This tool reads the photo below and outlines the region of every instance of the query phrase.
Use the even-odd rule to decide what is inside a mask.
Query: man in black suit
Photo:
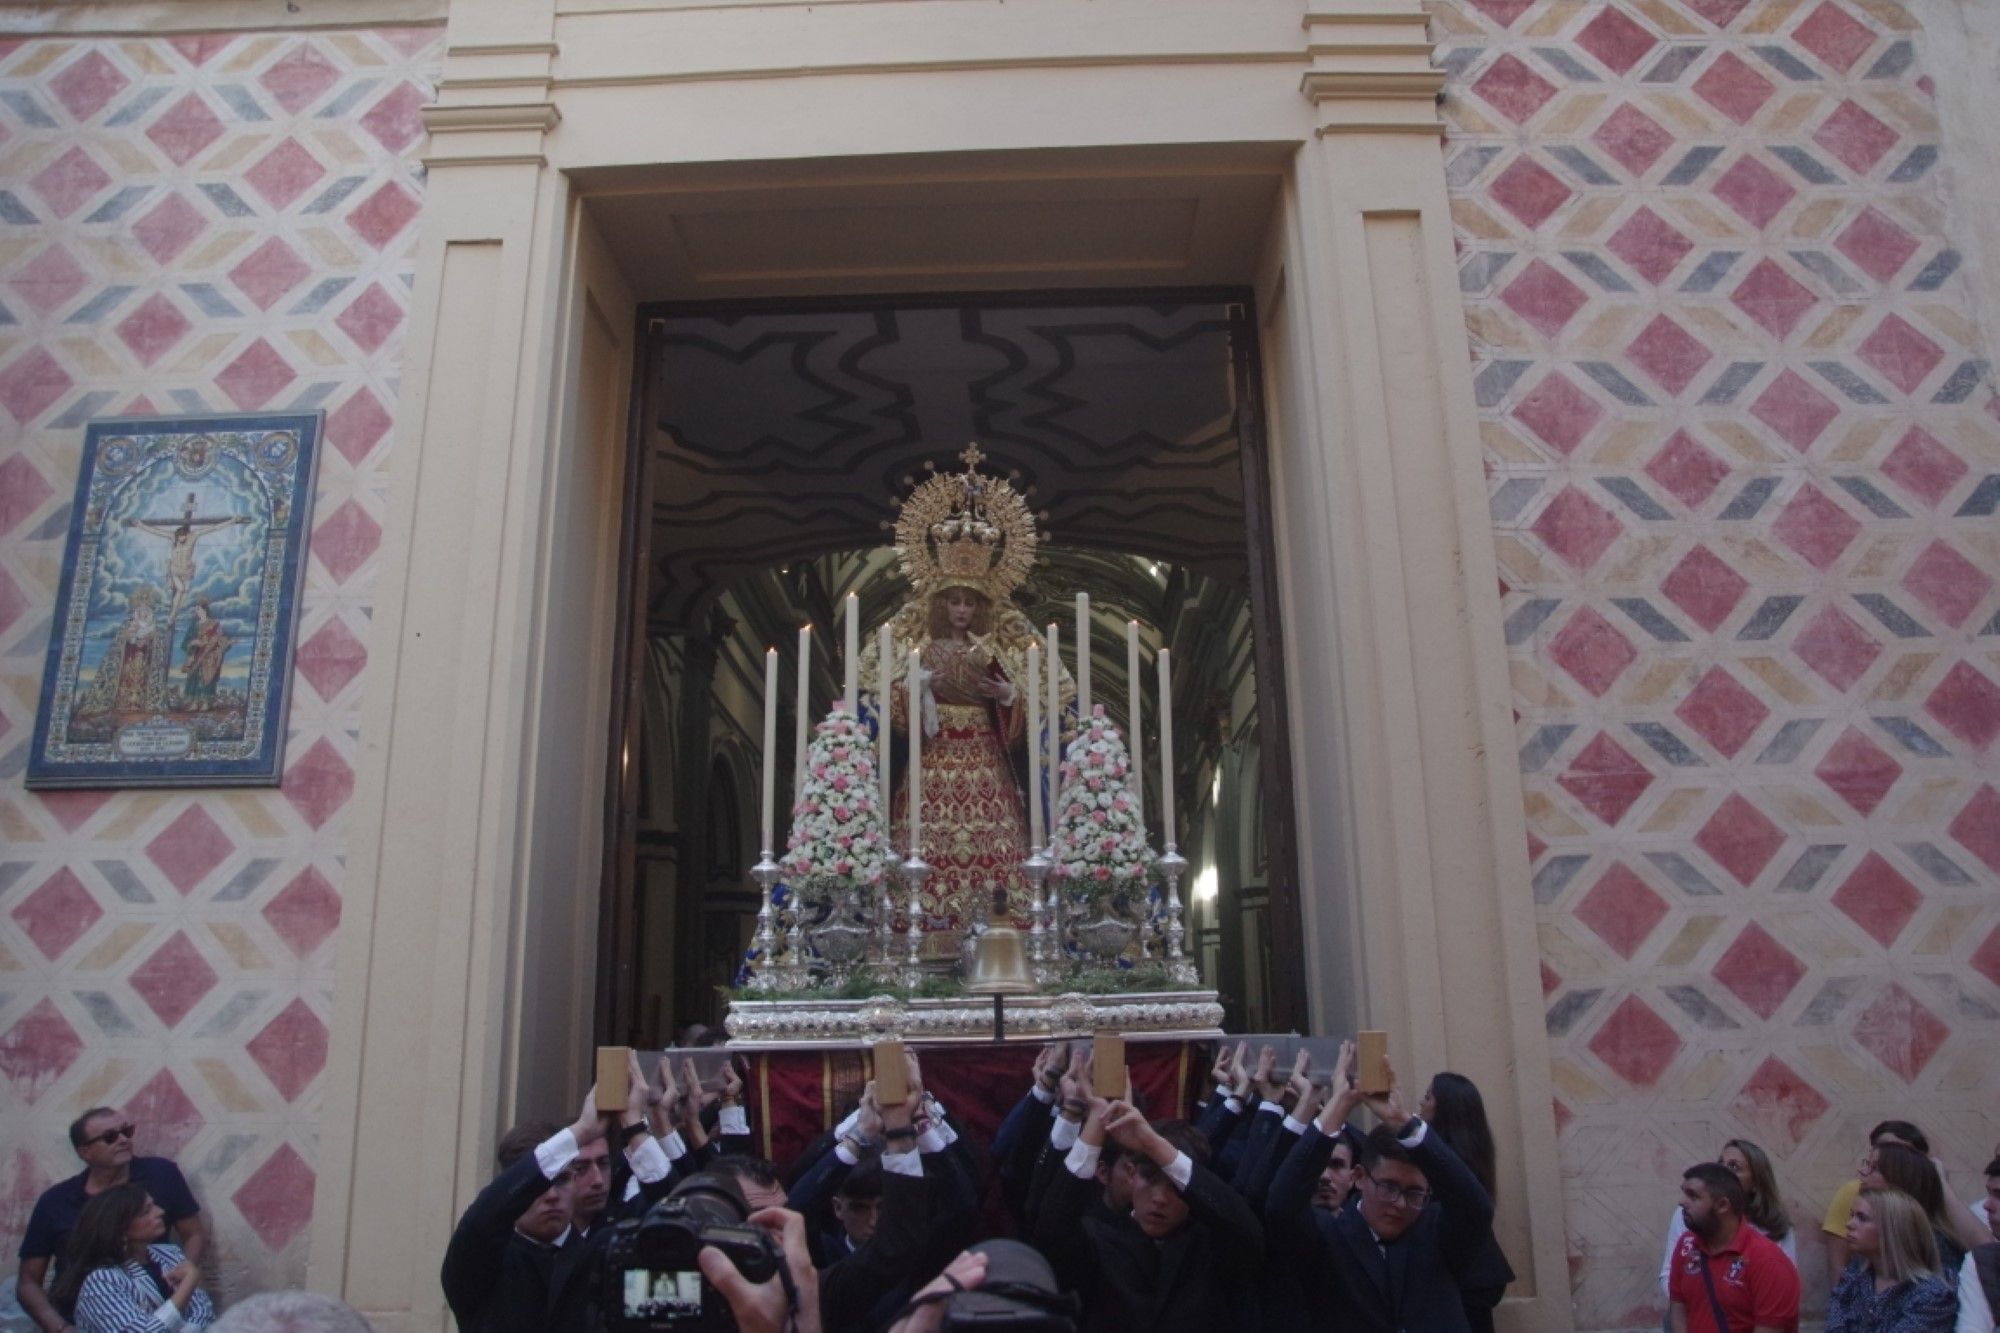
[[[1082,1294],[1085,1330],[1146,1330],[1150,1333],[1210,1333],[1243,1325],[1252,1310],[1263,1259],[1262,1227],[1243,1199],[1203,1163],[1209,1151],[1206,1138],[1183,1120],[1153,1125],[1130,1103],[1092,1097],[1080,1134],[1041,1200],[1034,1243],[1053,1264],[1065,1287]],[[1096,1162],[1108,1137],[1136,1163],[1130,1212],[1091,1211],[1101,1201]]]
[[[1411,1330],[1463,1333],[1468,1329],[1459,1292],[1459,1278],[1480,1252],[1492,1227],[1493,1203],[1474,1175],[1421,1119],[1405,1111],[1391,1071],[1392,1090],[1387,1095],[1363,1097],[1347,1086],[1353,1047],[1344,1046],[1332,1080],[1336,1093],[1288,1155],[1271,1184],[1265,1210],[1277,1262],[1302,1276],[1307,1308],[1323,1326],[1383,1333]],[[1311,1207],[1311,1196],[1354,1106],[1365,1102],[1382,1122],[1363,1141],[1358,1205],[1332,1213]]]
[[[587,1269],[609,1227],[600,1224],[587,1242],[574,1224],[574,1196],[581,1153],[607,1137],[606,1117],[599,1114],[593,1088],[574,1124],[530,1143],[542,1126],[524,1126],[508,1136],[501,1170],[470,1205],[454,1230],[441,1270],[441,1285],[461,1333],[568,1333],[586,1328]],[[604,1210],[599,1221],[608,1223],[659,1198],[670,1183],[667,1156],[647,1133],[648,1089],[634,1062],[629,1071],[631,1098],[615,1117],[628,1162],[643,1192]]]

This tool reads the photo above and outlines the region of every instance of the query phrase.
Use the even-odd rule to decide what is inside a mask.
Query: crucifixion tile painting
[[[322,417],[306,413],[103,420],[88,425],[26,782],[41,787],[189,786],[277,783],[282,768],[286,708],[300,580]]]

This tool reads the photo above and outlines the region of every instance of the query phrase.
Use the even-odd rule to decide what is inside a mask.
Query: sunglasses
[[[136,1131],[135,1125],[128,1123],[123,1125],[86,1138],[85,1144],[100,1144],[104,1146],[111,1146],[121,1139],[130,1140],[134,1138]]]

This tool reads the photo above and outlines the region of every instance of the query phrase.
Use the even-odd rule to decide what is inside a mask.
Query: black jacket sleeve
[[[1098,1266],[1087,1255],[1088,1241],[1083,1225],[1084,1214],[1101,1188],[1095,1178],[1076,1177],[1065,1165],[1066,1154],[1047,1148],[1043,1167],[1054,1166],[1045,1179],[1030,1241],[1050,1262],[1062,1289],[1076,1290],[1088,1300],[1088,1288]]]
[[[553,1183],[542,1173],[537,1157],[530,1151],[494,1178],[475,1199],[455,1227],[442,1264],[441,1281],[446,1300],[461,1328],[473,1328],[478,1314],[495,1289],[515,1223]]]
[[[1494,1215],[1493,1202],[1474,1174],[1432,1128],[1427,1130],[1415,1153],[1439,1205],[1439,1246],[1447,1263],[1454,1273],[1464,1273],[1480,1254],[1490,1236]]]
[[[1268,1148],[1282,1132],[1282,1111],[1266,1110],[1260,1108],[1249,1117],[1250,1125],[1244,1137],[1244,1147],[1225,1176],[1240,1193],[1248,1196],[1251,1183]]]
[[[1190,1183],[1182,1193],[1195,1219],[1208,1225],[1214,1240],[1222,1280],[1239,1290],[1252,1290],[1264,1269],[1264,1238],[1262,1225],[1243,1197],[1217,1175],[1199,1163],[1193,1163]]]

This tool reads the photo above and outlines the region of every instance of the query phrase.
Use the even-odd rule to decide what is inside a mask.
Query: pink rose
[[[1105,812],[1101,810],[1091,812],[1091,818],[1094,823],[1100,826],[1105,824],[1107,817]]]
[[[836,874],[842,876],[846,876],[851,874],[853,869],[853,862],[843,859],[836,862],[835,869]]]
[[[1121,813],[1129,812],[1129,804],[1122,796],[1114,801],[1114,809]]]
[[[1104,732],[1102,727],[1094,726],[1089,730],[1089,739],[1093,741],[1100,741],[1104,739]]]
[[[1099,791],[1103,789],[1103,779],[1099,777],[1093,776],[1087,780],[1086,785],[1088,790],[1095,791]]]
[[[1068,809],[1067,813],[1069,818],[1077,818],[1082,816],[1084,808],[1081,804],[1073,803]]]
[[[1095,873],[1095,877],[1100,881],[1108,881],[1111,877],[1111,870],[1107,867],[1101,866],[1096,868]]]
[[[850,811],[846,806],[836,805],[832,809],[832,813],[837,821],[844,822],[850,818]]]
[[[845,792],[849,785],[849,779],[844,775],[836,775],[832,780],[832,785],[836,791]]]
[[[845,851],[851,847],[851,840],[847,835],[843,835],[836,838],[836,845]]]
[[[832,752],[833,757],[836,761],[845,762],[849,759],[851,751],[849,747],[845,746],[836,746]]]

